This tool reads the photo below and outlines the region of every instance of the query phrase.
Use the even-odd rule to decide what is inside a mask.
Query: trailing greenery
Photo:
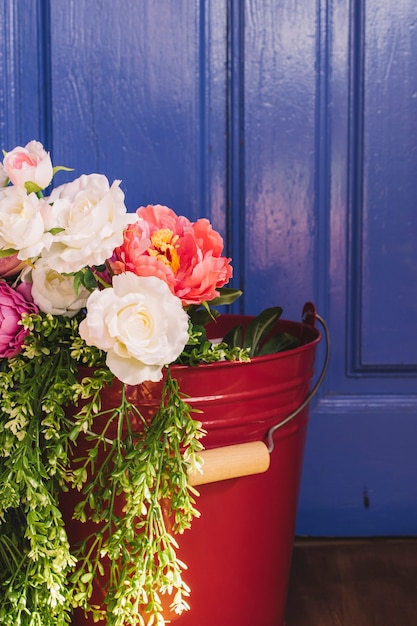
[[[25,318],[25,324],[32,332],[22,353],[8,360],[0,375],[0,391],[2,399],[0,431],[0,623],[12,626],[60,626],[69,622],[72,600],[66,577],[77,563],[69,545],[57,499],[65,485],[71,450],[70,431],[72,427],[66,421],[63,406],[77,402],[78,398],[73,386],[76,381],[77,362],[80,357],[87,364],[94,365],[99,355],[89,347],[80,348],[77,333],[78,321],[41,315],[33,315]],[[75,358],[71,355],[72,349],[79,355]]]
[[[96,417],[106,415],[105,427],[100,434],[88,434],[94,445],[76,471],[76,482],[79,489],[88,477],[83,490],[83,498],[75,508],[75,518],[85,522],[89,518],[100,525],[83,542],[78,553],[79,565],[71,579],[74,590],[74,605],[88,610],[93,580],[109,580],[106,599],[106,623],[113,626],[146,625],[151,615],[157,624],[164,624],[162,600],[164,595],[168,593],[173,610],[179,613],[188,606],[186,599],[190,590],[182,578],[182,564],[176,556],[177,542],[173,536],[189,528],[193,518],[199,514],[194,506],[197,493],[187,482],[187,470],[199,466],[198,453],[203,449],[200,440],[204,433],[199,422],[191,419],[190,408],[180,396],[177,381],[172,379],[168,371],[160,407],[150,424],[143,418],[137,408],[128,401],[123,387],[121,405],[113,410],[99,412]],[[143,430],[133,432],[131,427],[132,419],[142,421]],[[109,440],[108,433],[114,429],[117,436]],[[118,499],[122,493],[124,505],[121,511]],[[92,612],[98,618],[103,612],[98,608]]]
[[[2,361],[0,369],[0,392],[2,399],[0,414],[0,623],[6,626],[64,626],[70,623],[73,607],[92,613],[94,620],[105,619],[108,626],[163,625],[167,603],[178,614],[186,607],[189,589],[182,576],[184,566],[178,558],[175,535],[184,532],[198,514],[195,499],[198,494],[187,482],[187,472],[198,468],[204,432],[167,368],[159,409],[150,422],[129,399],[124,385],[115,380],[105,364],[105,353],[85,344],[78,332],[79,320],[42,314],[24,316],[23,326],[30,331],[20,355]],[[251,357],[297,346],[299,341],[286,333],[270,334],[282,310],[278,307],[265,311],[251,322],[245,332],[238,326],[219,342],[213,345],[207,338],[204,326],[190,323],[190,339],[177,363],[189,365],[227,360],[249,361]],[[73,518],[88,523],[85,540],[78,546],[70,546],[60,507],[60,497],[70,488],[80,492]],[[102,406],[102,390],[111,384],[120,385],[120,404],[115,407]],[[103,606],[94,606],[92,597],[94,585],[99,580],[106,596]],[[195,312],[204,320],[212,311],[203,307]],[[91,367],[91,375],[80,378],[80,368]]]

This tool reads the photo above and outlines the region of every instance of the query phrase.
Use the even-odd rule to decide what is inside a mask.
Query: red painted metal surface
[[[270,468],[265,474],[238,478],[201,486],[197,505],[202,515],[185,534],[179,537],[179,556],[189,566],[183,577],[191,588],[191,611],[179,617],[170,616],[178,626],[255,626],[281,626],[284,622],[285,605],[308,416],[308,407],[275,434]],[[298,348],[275,355],[256,358],[247,364],[227,362],[194,368],[180,366],[172,368],[183,392],[190,395],[190,403],[203,411],[201,419],[208,433],[204,441],[206,448],[226,446],[231,444],[266,439],[269,429],[300,406],[308,394],[313,376],[316,346],[320,339],[320,331],[308,324],[279,320],[277,329],[298,335],[303,343]],[[158,402],[159,384],[129,388],[130,399],[138,403],[145,412],[152,413]],[[243,316],[223,316],[209,330],[209,336],[221,336],[237,322],[246,322],[251,318]],[[102,401],[114,404],[117,400],[117,388],[112,388]],[[73,618],[73,626],[89,624],[79,612]],[[80,524],[70,524],[70,530],[75,533],[81,531]]]

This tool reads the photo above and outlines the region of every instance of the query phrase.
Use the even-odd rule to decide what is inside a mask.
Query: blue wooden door
[[[239,308],[248,313],[280,303],[287,318],[299,319],[304,301],[313,300],[330,327],[333,344],[330,370],[318,400],[313,405],[301,494],[298,533],[316,535],[417,534],[417,340],[415,330],[417,315],[417,9],[416,0],[315,0],[159,0],[0,0],[0,140],[4,150],[38,137],[53,154],[54,163],[75,167],[75,174],[98,171],[122,180],[130,211],[145,203],[163,203],[193,219],[206,215],[223,234],[235,268],[234,285],[245,289]]]

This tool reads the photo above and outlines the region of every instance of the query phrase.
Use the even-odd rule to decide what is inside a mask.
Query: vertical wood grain
[[[50,143],[51,119],[50,115],[49,42],[49,3],[32,0],[27,3],[17,3],[12,0],[0,0],[0,67],[1,71],[0,92],[0,149],[10,150],[16,145],[24,145],[33,138],[41,140],[47,147]]]
[[[314,177],[316,83],[315,69],[316,59],[316,27],[315,4],[302,2],[280,3],[269,1],[250,0],[246,2],[245,25],[245,143],[245,192],[246,204],[245,227],[247,257],[245,267],[245,304],[250,313],[271,302],[271,292],[276,300],[284,303],[285,314],[298,320],[303,301],[314,298],[314,282],[313,273],[315,249]]]

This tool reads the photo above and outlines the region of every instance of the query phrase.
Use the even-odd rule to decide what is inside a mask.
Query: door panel
[[[326,79],[320,86],[325,110],[325,144],[316,156],[317,168],[328,168],[324,186],[329,220],[329,259],[322,300],[333,338],[332,363],[323,393],[313,410],[301,497],[298,532],[318,535],[411,534],[417,533],[417,457],[416,453],[417,379],[416,341],[413,330],[417,300],[415,276],[417,264],[415,195],[417,191],[415,175],[417,116],[415,96],[417,76],[413,68],[417,55],[416,23],[417,7],[414,2],[377,2],[325,3],[325,23],[333,25],[322,42]]]
[[[315,233],[316,229],[314,183],[316,73],[315,3],[297,2],[287,3],[270,1],[247,1],[243,24],[245,51],[244,76],[244,153],[245,157],[242,177],[245,193],[245,259],[243,269],[245,281],[244,300],[247,312],[255,313],[261,307],[271,306],[271,296],[284,307],[285,316],[299,319],[302,306],[305,301],[314,298],[314,281]]]
[[[363,190],[361,235],[362,261],[362,293],[361,360],[365,368],[388,369],[416,372],[416,343],[410,340],[410,332],[417,317],[416,285],[417,281],[417,194],[416,173],[417,151],[417,81],[416,63],[417,37],[415,2],[402,2],[397,5],[390,3],[367,9],[363,31],[364,65],[362,74],[364,79],[363,144]],[[394,322],[387,333],[387,317]]]
[[[58,173],[60,182],[85,172],[101,171],[112,179],[121,178],[129,211],[145,203],[163,203],[193,219],[206,215],[222,233],[234,264],[234,284],[245,291],[235,310],[251,313],[275,304],[283,305],[286,318],[300,319],[303,302],[313,300],[328,323],[332,338],[331,366],[318,399],[313,403],[300,501],[298,533],[316,535],[417,534],[417,368],[415,328],[417,313],[417,72],[417,5],[414,0],[328,0],[280,2],[273,0],[160,0],[123,1],[56,0],[52,2],[0,0],[0,137],[5,150],[36,137],[45,143],[57,164],[74,167],[72,174]],[[318,368],[325,348],[319,348]]]
[[[207,80],[206,67],[213,73],[224,72],[224,41],[213,38],[206,47],[204,3],[184,2],[165,2],[163,11],[151,2],[130,2],[126,11],[126,2],[98,3],[93,7],[88,0],[51,2],[52,80],[54,91],[52,115],[54,150],[60,158],[76,164],[77,170],[98,169],[111,176],[123,179],[129,210],[135,210],[139,204],[158,203],[171,205],[179,211],[195,217],[207,211],[205,192],[210,141],[217,151],[216,156],[223,160],[221,186],[224,190],[224,149],[217,138],[224,144],[225,110],[217,108],[213,126],[206,126],[206,108],[217,95]],[[224,23],[216,26],[224,34]]]

